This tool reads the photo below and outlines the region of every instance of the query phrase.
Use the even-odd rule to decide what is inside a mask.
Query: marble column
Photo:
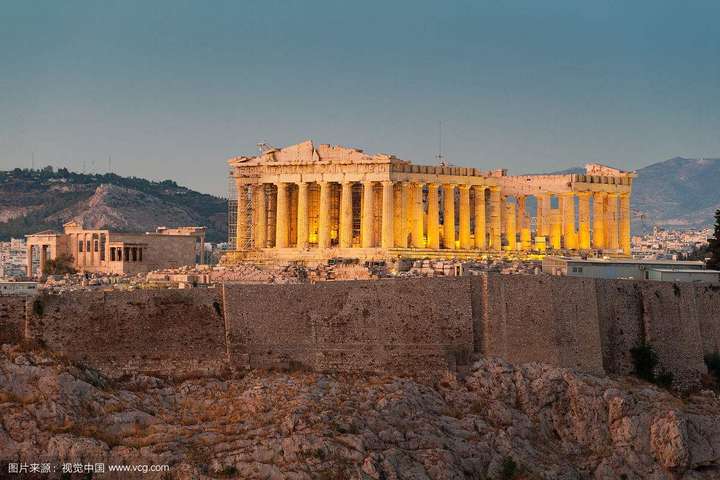
[[[505,228],[507,244],[507,251],[513,251],[517,250],[516,212],[516,204],[507,200],[505,196],[504,203],[506,224]]]
[[[490,223],[491,228],[490,237],[490,248],[494,251],[501,251],[502,249],[501,237],[502,229],[501,223],[502,219],[502,210],[501,212],[502,205],[500,191],[499,187],[495,186],[490,187],[490,200],[491,204],[490,215],[491,216]]]
[[[83,261],[82,263],[83,267],[87,266],[88,264],[88,234],[84,234],[82,235],[83,239]],[[125,260],[124,257],[123,260]]]
[[[601,249],[605,248],[605,206],[607,193],[603,192],[595,192],[593,195],[593,230],[592,234],[593,238],[592,245],[594,249]]]
[[[455,249],[455,204],[454,185],[450,184],[445,184],[443,187],[443,225],[444,241],[443,239],[444,248],[449,249]]]
[[[299,182],[298,185],[297,212],[297,248],[302,249],[308,248],[309,244],[309,227],[308,208],[309,186],[307,182]]]
[[[33,245],[28,244],[27,246],[26,255],[26,273],[27,277],[32,278],[33,276],[32,265]]]
[[[485,187],[479,186],[475,186],[474,189],[475,194],[474,203],[474,221],[475,225],[474,234],[474,244],[476,249],[483,250],[487,249],[486,240],[486,218],[485,195]]]
[[[550,223],[551,225],[550,217],[552,208],[551,207],[551,194],[541,194],[540,199],[539,197],[538,202],[542,204],[542,227],[539,231],[539,235],[549,237],[550,233]]]
[[[330,183],[326,181],[318,182],[320,187],[319,211],[318,228],[318,248],[330,248],[330,193],[331,187]]]
[[[236,222],[236,250],[248,250],[249,245],[248,205],[249,207],[247,185],[238,182],[236,187],[237,195]],[[91,254],[91,264],[93,260],[92,250],[94,252],[94,245],[92,245]]]
[[[577,249],[577,240],[575,228],[575,210],[574,193],[571,192],[562,194],[563,226],[563,232],[564,248],[570,250]]]
[[[45,265],[47,258],[47,246],[45,245],[39,245],[40,253],[40,271],[41,277],[45,272]]]
[[[349,182],[342,182],[341,187],[340,212],[340,221],[339,244],[341,248],[351,248],[353,231],[352,224],[353,217],[352,206],[352,191],[353,183]]]
[[[427,227],[427,238],[428,248],[436,250],[440,248],[439,221],[439,195],[438,193],[439,185],[431,182],[428,186],[428,198]]]
[[[413,219],[412,246],[414,248],[425,248],[424,229],[424,215],[423,192],[424,183],[414,183],[412,188],[413,200]]]
[[[276,216],[275,220],[276,228],[276,235],[275,244],[276,248],[287,248],[289,240],[288,229],[289,208],[287,183],[280,182],[276,184],[277,188],[276,209]]]
[[[630,198],[630,193],[622,193],[620,196],[620,209],[619,246],[622,250],[624,255],[631,256],[631,221]]]
[[[590,228],[590,192],[578,192],[578,238],[578,248],[581,250],[589,250],[591,245]]]
[[[613,250],[619,249],[618,236],[617,211],[617,206],[618,194],[614,192],[610,192],[607,196],[606,203],[606,209],[605,216],[606,220],[605,227],[605,234],[606,248]]]
[[[374,229],[374,182],[370,181],[363,181],[363,200],[361,228],[361,240],[363,248],[371,248],[375,246]]]
[[[470,185],[463,185],[459,185],[460,198],[459,199],[459,230],[460,248],[466,250],[472,248],[471,241],[470,216]]]
[[[255,248],[265,248],[267,240],[267,216],[265,188],[263,183],[255,186],[256,196],[254,209],[256,214],[255,235]]]
[[[526,203],[527,196],[523,195],[519,195],[517,198],[517,206],[518,210],[517,215],[517,227],[520,232],[520,250],[525,251],[531,250],[532,246],[532,235],[530,227],[530,219],[527,212]]]
[[[394,239],[394,247],[404,247],[402,239],[403,229],[403,224],[405,219],[403,211],[403,202],[402,195],[403,197],[402,183],[396,181],[393,191],[394,201],[393,199],[394,209],[394,214],[393,227],[394,231],[393,235]]]
[[[406,248],[410,246],[408,240],[411,234],[412,218],[413,211],[412,210],[412,185],[408,182],[402,182],[401,187],[401,203],[402,219],[400,245],[402,248]]]
[[[382,184],[383,189],[382,198],[383,202],[382,209],[381,247],[385,249],[393,248],[394,244],[394,185],[392,181],[383,181]]]
[[[550,222],[550,244],[553,250],[558,250],[561,248],[562,232],[562,216],[561,212],[559,208],[555,209],[551,209],[549,216]]]

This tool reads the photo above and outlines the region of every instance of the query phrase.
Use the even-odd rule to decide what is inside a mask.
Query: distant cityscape
[[[713,228],[679,230],[665,229],[655,226],[650,233],[634,236],[631,239],[632,256],[639,259],[676,260],[680,260],[685,259],[699,248],[707,244],[709,238],[713,237]]]

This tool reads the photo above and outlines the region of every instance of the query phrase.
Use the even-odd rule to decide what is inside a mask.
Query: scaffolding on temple
[[[253,249],[254,245],[253,231],[254,217],[254,200],[256,192],[254,186],[248,185],[243,190],[243,198],[239,197],[237,181],[231,169],[228,175],[228,241],[231,250],[240,251],[245,251]],[[237,228],[240,223],[241,228]]]

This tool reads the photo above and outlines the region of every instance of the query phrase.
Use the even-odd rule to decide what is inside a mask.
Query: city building
[[[0,279],[23,278],[26,274],[26,243],[24,239],[13,239],[8,242],[0,242]]]
[[[36,282],[18,281],[4,281],[0,280],[0,295],[33,295],[37,293],[37,288],[38,284]]]
[[[96,230],[85,229],[81,224],[73,221],[64,224],[64,232],[45,231],[27,236],[26,269],[30,278],[43,271],[47,259],[56,259],[61,256],[68,256],[72,258],[72,266],[79,272],[114,274],[133,274],[200,263],[204,262],[204,251],[205,227],[184,227],[176,228],[158,227],[155,232],[137,233],[120,233],[102,229]],[[36,270],[33,265],[39,266]]]
[[[650,279],[650,271],[657,270],[667,272],[672,271],[687,272],[691,271],[700,272],[706,271],[704,262],[700,261],[643,260],[624,258],[591,258],[585,259],[577,257],[547,256],[542,260],[542,269],[544,273],[563,276],[573,276],[591,278],[626,279],[645,280]],[[653,280],[670,279],[671,275],[659,275],[656,271],[653,275]]]
[[[587,165],[585,174],[508,176],[505,170],[483,171],[473,168],[442,165],[423,166],[385,154],[369,155],[358,149],[327,145],[314,146],[310,140],[299,144],[279,149],[265,146],[257,157],[240,156],[229,160],[235,193],[229,228],[235,251],[227,259],[325,259],[335,257],[369,258],[442,256],[455,257],[474,257],[484,253],[519,253],[553,251],[600,251],[616,255],[630,255],[630,198],[634,173],[594,164]]]
[[[652,268],[647,271],[647,279],[659,281],[685,282],[698,283],[704,283],[716,285],[720,285],[720,271],[714,270],[680,269]]]

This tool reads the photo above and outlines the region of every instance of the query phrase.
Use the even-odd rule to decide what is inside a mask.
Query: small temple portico
[[[508,176],[505,170],[484,171],[467,167],[416,165],[387,154],[369,155],[358,149],[327,145],[314,146],[311,140],[281,149],[267,148],[259,156],[234,158],[228,161],[236,190],[236,217],[229,227],[236,250],[232,258],[319,259],[337,257],[377,259],[401,256],[475,257],[485,254],[544,252],[548,250],[581,251],[597,250],[616,255],[630,255],[630,196],[634,174],[599,165],[587,165],[584,174]],[[535,204],[535,215],[531,216],[530,203]]]
[[[177,267],[204,262],[205,227],[192,226],[172,228],[158,227],[155,232],[135,233],[116,232],[106,229],[85,229],[81,222],[69,221],[63,225],[63,232],[48,230],[26,236],[27,242],[26,268],[28,277],[42,276],[45,272],[46,262],[64,256],[70,261],[72,268],[80,272],[108,274],[135,274],[162,268]]]

